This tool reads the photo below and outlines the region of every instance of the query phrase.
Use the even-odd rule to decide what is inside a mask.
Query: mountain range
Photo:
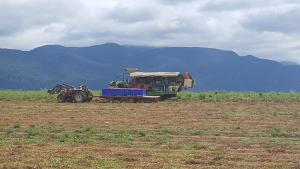
[[[216,49],[212,48],[192,47],[156,47],[134,46],[125,46],[113,43],[107,43],[105,44],[87,47],[66,47],[58,45],[48,45],[39,47],[29,51],[25,51],[9,49],[0,49],[0,89],[22,89],[27,90],[51,88],[57,83],[63,82],[68,83],[73,85],[86,84],[93,89],[100,89],[106,87],[111,80],[118,78],[122,78],[122,69],[126,67],[136,67],[143,71],[171,71],[190,72],[197,84],[195,91],[254,91],[258,92],[273,91],[277,92],[292,91],[300,91],[300,66],[293,64],[285,64],[270,60],[262,59],[252,56],[239,56],[235,52]]]

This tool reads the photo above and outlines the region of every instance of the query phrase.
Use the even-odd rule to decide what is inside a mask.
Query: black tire
[[[87,101],[89,102],[93,99],[93,95],[92,92],[88,91],[87,96]]]
[[[175,94],[166,94],[161,96],[161,100],[165,100],[170,98],[178,96]]]
[[[86,95],[84,93],[80,92],[75,92],[73,96],[73,99],[75,103],[81,103],[86,101]]]
[[[58,103],[62,103],[66,102],[66,98],[63,94],[59,94],[57,97],[57,99]]]
[[[125,102],[133,103],[137,103],[138,101],[138,99],[136,98],[130,98],[122,100]]]

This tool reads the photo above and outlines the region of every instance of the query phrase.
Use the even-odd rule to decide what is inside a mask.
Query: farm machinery
[[[108,88],[102,89],[102,95],[96,97],[112,101],[139,102],[153,102],[173,97],[176,97],[177,93],[183,90],[183,89],[192,88],[195,86],[195,82],[189,73],[171,72],[141,72],[135,68],[125,68],[123,74],[123,80],[114,80],[108,84]],[[58,94],[57,99],[58,102],[87,102],[92,100],[93,96],[91,91],[84,85],[80,86],[78,89],[66,84],[57,84],[54,88],[48,91],[49,94]]]
[[[115,80],[110,83],[108,89],[102,89],[102,94],[101,98],[116,100],[127,100],[135,102],[140,101],[148,101],[146,100],[153,101],[162,100],[173,97],[176,97],[177,93],[187,88],[192,88],[195,86],[195,82],[191,76],[188,72],[183,73],[177,72],[141,72],[135,68],[125,68],[124,71],[122,80]]]
[[[66,84],[62,83],[64,84],[57,84],[54,88],[47,91],[50,94],[58,94],[57,96],[57,100],[59,103],[68,102],[77,102],[75,103],[84,102],[88,102],[92,100],[93,96],[92,92],[88,89],[86,85],[82,85],[78,87],[80,88],[76,88],[70,85]]]

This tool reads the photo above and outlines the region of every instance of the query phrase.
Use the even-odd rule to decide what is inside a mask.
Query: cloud
[[[4,0],[0,2],[0,24],[1,22],[0,32],[6,32],[1,34],[3,36],[7,36],[16,33],[20,31],[26,31],[34,27],[42,27],[46,25],[50,25],[53,23],[64,22],[66,18],[70,17],[75,13],[70,8],[66,7],[70,5],[66,2],[62,2],[58,0],[54,0],[49,3],[45,3],[41,1],[35,0],[30,0],[10,1]],[[74,1],[72,4],[73,7],[75,7],[76,2]]]
[[[200,10],[206,11],[221,12],[243,11],[256,10],[264,10],[272,8],[277,8],[281,6],[285,8],[288,6],[293,6],[298,4],[300,3],[296,0],[263,0],[265,1],[257,0],[246,1],[236,0],[214,0],[208,1],[208,0],[201,6]]]
[[[156,1],[166,5],[175,5],[185,3],[189,3],[193,1],[196,1],[194,0],[158,0]]]
[[[300,31],[299,26],[300,26],[298,22],[296,21],[300,21],[300,9],[292,9],[294,10],[282,12],[274,11],[273,12],[256,14],[253,16],[251,16],[245,20],[242,24],[244,26],[249,29],[252,29],[261,32],[266,31],[271,32],[292,33],[299,33]]]
[[[133,9],[122,7],[124,8],[120,8],[112,10],[107,14],[105,19],[109,19],[118,21],[119,22],[129,23],[140,22],[146,22],[154,18],[154,13],[153,15],[152,11],[147,8],[141,8]]]
[[[0,0],[0,47],[23,49],[28,50],[44,44],[60,44],[68,46],[86,46],[109,42],[131,45],[170,46],[194,46],[211,47],[235,51],[242,55],[250,54],[269,59],[296,61],[300,64],[300,50],[294,46],[299,46],[300,40],[299,24],[300,16],[300,2],[296,0],[267,0],[263,1],[257,0],[248,1],[232,0],[156,0],[130,0],[126,1],[120,0],[37,0]]]
[[[250,1],[239,1],[241,0],[232,1],[216,0],[214,1],[206,1],[202,7],[201,5],[200,11],[206,11],[219,12],[228,11],[245,10],[250,9],[255,7],[259,7],[260,6],[258,2],[256,0]]]

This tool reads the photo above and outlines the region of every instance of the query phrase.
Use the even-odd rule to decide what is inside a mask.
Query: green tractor
[[[174,72],[141,72],[134,68],[126,68],[123,75],[123,80],[119,81],[116,80],[111,82],[109,86],[112,88],[131,88],[146,89],[147,93],[147,96],[160,96],[161,99],[165,99],[173,97],[176,97],[177,93],[187,88],[192,88],[195,86],[195,82],[189,73],[185,72],[186,73]]]

